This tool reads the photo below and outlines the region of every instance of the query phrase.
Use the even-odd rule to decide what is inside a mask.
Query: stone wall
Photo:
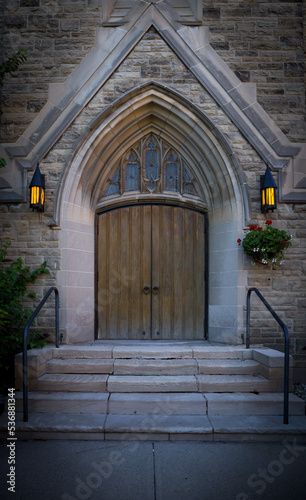
[[[264,172],[265,166],[257,154],[206,91],[188,71],[152,28],[100,91],[73,122],[42,162],[42,169],[46,174],[46,212],[41,215],[30,212],[27,205],[0,205],[1,238],[12,240],[9,257],[22,256],[24,263],[33,266],[47,260],[51,273],[50,277],[40,277],[34,288],[39,299],[51,284],[56,283],[57,271],[61,269],[61,257],[59,245],[59,231],[50,227],[49,223],[53,219],[54,197],[62,171],[80,136],[96,116],[123,93],[144,82],[152,79],[169,86],[189,99],[205,112],[228,139],[244,171],[248,184],[251,202],[251,220],[264,224],[265,218],[260,214],[259,178]],[[302,2],[213,2],[204,0],[204,23],[210,27],[211,44],[242,80],[257,83],[258,100],[292,141],[305,141],[304,117],[305,113],[304,99],[305,95],[301,22],[302,24]],[[16,141],[46,102],[49,82],[63,82],[95,43],[95,29],[101,24],[99,1],[40,0],[6,0],[4,38],[7,55],[19,48],[26,48],[29,53],[28,61],[13,75],[7,78],[4,88],[2,140],[6,142]],[[285,264],[276,270],[257,264],[253,267],[247,257],[243,260],[248,275],[248,286],[257,286],[289,327],[292,339],[291,347],[298,368],[306,368],[305,289],[306,208],[302,205],[282,204],[274,214],[269,215],[275,226],[288,230],[293,236],[293,246],[289,249]],[[283,343],[281,332],[254,296],[252,312],[252,340],[281,350]],[[48,332],[53,320],[51,307],[38,321],[38,327]]]
[[[203,24],[209,27],[211,44],[242,81],[256,83],[259,102],[272,117],[291,141],[306,142],[305,109],[305,82],[304,52],[305,29],[303,32],[303,1],[289,2],[263,0],[235,1],[216,1],[212,4],[210,0],[203,0]],[[3,110],[1,140],[5,142],[14,142],[22,133],[46,102],[49,82],[63,82],[88,52],[95,42],[96,27],[101,26],[101,11],[100,0],[4,0],[4,55],[8,55],[20,48],[28,49],[28,61],[14,75],[7,77],[3,92],[4,98],[2,106]]]

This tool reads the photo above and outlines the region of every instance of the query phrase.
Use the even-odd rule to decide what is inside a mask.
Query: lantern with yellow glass
[[[44,211],[45,193],[45,175],[41,173],[39,167],[39,163],[37,163],[36,169],[31,182],[29,186],[30,190],[30,208],[42,212]]]
[[[267,166],[266,171],[264,175],[260,176],[261,194],[261,212],[266,214],[269,210],[274,211],[277,207],[277,201],[276,192],[277,186],[274,180],[270,169],[268,165]]]

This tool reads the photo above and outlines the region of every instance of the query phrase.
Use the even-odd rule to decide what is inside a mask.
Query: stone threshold
[[[291,416],[288,425],[284,424],[282,416],[217,415],[213,416],[189,415],[122,415],[88,414],[32,413],[27,423],[22,421],[22,414],[16,414],[16,435],[18,440],[45,439],[109,440],[164,441],[214,441],[263,442],[281,442],[293,436],[298,438],[299,442],[306,442],[306,418],[302,416]],[[7,439],[7,417],[4,413],[0,419],[0,439]]]

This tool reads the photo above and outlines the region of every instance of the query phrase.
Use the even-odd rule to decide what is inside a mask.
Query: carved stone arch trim
[[[86,210],[94,211],[101,195],[102,187],[122,155],[128,149],[137,141],[151,133],[163,138],[185,158],[199,181],[209,210],[213,210],[225,203],[240,205],[240,217],[247,221],[249,213],[249,201],[246,180],[242,169],[228,141],[211,120],[195,105],[177,92],[167,87],[152,81],[130,91],[113,103],[97,117],[80,139],[73,155],[63,172],[56,197],[54,218],[58,225],[64,214],[65,208],[76,204]]]

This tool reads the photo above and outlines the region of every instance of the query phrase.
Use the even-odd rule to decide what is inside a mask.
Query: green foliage
[[[3,85],[3,81],[6,74],[11,74],[17,70],[20,65],[21,64],[27,60],[27,52],[25,49],[21,49],[16,53],[9,57],[7,60],[0,64],[0,83],[1,87]]]
[[[27,291],[28,285],[35,282],[39,275],[49,273],[45,262],[32,272],[28,266],[24,266],[20,257],[6,266],[4,262],[7,253],[7,249],[10,244],[8,241],[0,250],[0,381],[0,392],[5,391],[8,386],[14,386],[14,358],[15,354],[22,351],[22,334],[25,326],[33,311],[25,307],[23,303],[25,297],[35,298],[35,294]],[[42,347],[45,343],[44,337],[39,333],[34,333],[28,337],[28,348],[37,348]]]
[[[288,247],[292,245],[292,237],[286,231],[271,227],[272,221],[266,221],[266,228],[264,229],[255,225],[250,226],[250,231],[246,234],[244,239],[242,242],[242,246],[244,251],[247,255],[252,257],[254,261],[260,262],[264,265],[271,261],[274,266],[283,262],[284,252]],[[242,240],[238,240],[239,245]]]

